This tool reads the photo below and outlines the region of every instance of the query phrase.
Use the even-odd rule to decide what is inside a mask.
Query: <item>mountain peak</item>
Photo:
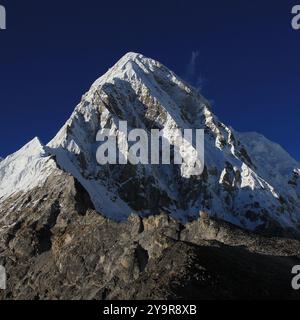
[[[127,52],[119,61],[123,60],[124,61],[134,61],[138,59],[140,59],[147,58],[142,54],[134,52]]]
[[[40,150],[42,150],[44,147],[42,143],[38,137],[35,137],[25,145],[22,149],[25,148],[29,148],[33,149],[32,148]]]
[[[56,167],[55,162],[47,154],[44,146],[37,137],[35,137],[23,147],[0,162],[0,202],[13,195],[21,191],[27,191],[35,187],[43,184],[48,176],[53,173],[53,171]]]
[[[298,171],[299,165],[276,145],[257,135],[254,140],[251,134],[240,134],[219,121],[209,108],[207,101],[197,91],[182,80],[173,72],[159,62],[137,53],[129,52],[92,85],[91,89],[85,94],[69,119],[54,138],[48,144],[46,149],[36,137],[16,154],[0,163],[0,202],[2,196],[6,197],[16,190],[28,190],[42,176],[41,184],[51,172],[52,160],[46,161],[47,154],[51,154],[58,167],[73,176],[87,192],[97,211],[115,220],[125,220],[133,211],[145,216],[161,212],[166,212],[182,222],[199,217],[199,210],[250,230],[269,228],[275,225],[285,228],[297,229],[300,222],[300,187]],[[173,129],[205,129],[205,169],[203,175],[195,178],[188,175],[191,164],[162,166],[152,165],[144,165],[132,166],[128,165],[106,166],[99,165],[96,159],[96,154],[99,144],[96,138],[98,133],[109,127],[120,138],[124,138],[119,126],[119,121],[127,121],[128,130],[140,128],[149,132],[153,129],[163,129],[163,139],[173,145],[174,140],[172,136]],[[267,160],[270,155],[275,159],[271,162]],[[10,183],[14,176],[14,184]]]
[[[155,66],[160,67],[161,65],[160,63],[152,59],[146,57],[140,53],[128,52],[122,57],[102,76],[94,82],[92,88],[96,88],[104,83],[114,83],[115,79],[119,79],[129,81],[136,80],[138,79],[143,82],[145,81],[145,76],[151,74],[149,73],[154,72]],[[170,72],[167,68],[165,69]]]

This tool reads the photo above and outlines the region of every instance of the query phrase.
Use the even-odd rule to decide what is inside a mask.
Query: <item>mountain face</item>
[[[166,213],[184,223],[196,219],[200,210],[207,212],[210,216],[221,219],[250,230],[270,230],[273,234],[285,229],[296,234],[300,231],[300,165],[279,146],[256,133],[239,133],[219,121],[212,112],[208,102],[194,89],[160,63],[136,53],[128,53],[112,68],[94,83],[91,88],[83,97],[70,118],[54,138],[44,147],[37,138],[0,163],[0,203],[4,202],[17,193],[25,193],[37,186],[42,186],[49,176],[55,174],[59,168],[75,177],[88,193],[97,212],[116,221],[126,220],[133,211],[142,216],[148,216],[153,214]],[[119,130],[119,121],[128,121],[128,129],[141,128],[149,132],[153,129],[164,129],[164,138],[170,141],[169,133],[173,128],[205,129],[205,166],[203,174],[198,176],[188,176],[184,174],[183,165],[99,165],[96,160],[96,151],[99,144],[96,140],[97,131],[108,127],[120,138],[122,134]]]
[[[94,83],[56,136],[45,146],[36,137],[18,151],[0,161],[0,265],[5,266],[8,274],[7,291],[0,291],[0,299],[183,299],[292,298],[299,299],[299,293],[291,289],[291,268],[299,263],[300,242],[287,237],[300,238],[300,165],[279,146],[256,133],[239,133],[219,121],[212,112],[208,102],[195,90],[160,63],[136,53],[128,53],[111,69]],[[205,129],[205,164],[203,174],[196,176],[189,175],[190,169],[188,162],[181,165],[99,165],[95,159],[99,144],[96,140],[97,133],[108,128],[122,140],[119,120],[128,121],[128,129],[141,128],[148,132],[152,129],[163,129],[164,139],[171,141],[171,129]]]

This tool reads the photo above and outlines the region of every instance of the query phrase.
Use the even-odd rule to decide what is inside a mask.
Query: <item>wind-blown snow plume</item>
[[[186,68],[185,76],[185,80],[189,83],[193,85],[199,92],[201,91],[203,83],[203,78],[202,76],[198,74],[197,67],[197,61],[199,57],[200,53],[200,51],[192,51],[191,57],[189,62]]]

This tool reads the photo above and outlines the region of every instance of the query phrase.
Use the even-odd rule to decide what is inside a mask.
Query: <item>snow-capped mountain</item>
[[[184,222],[197,218],[200,210],[249,230],[282,229],[300,233],[300,164],[278,145],[255,133],[239,133],[222,123],[212,112],[207,100],[170,70],[158,62],[135,53],[128,53],[122,58],[105,74],[96,81],[78,104],[70,118],[53,139],[45,146],[37,138],[30,142],[20,150],[0,162],[0,203],[7,203],[11,197],[17,194],[24,194],[35,187],[41,187],[51,175],[59,175],[60,169],[72,175],[88,193],[97,212],[116,220],[125,220],[133,211],[143,216],[165,212]],[[201,176],[185,176],[183,168],[177,165],[99,165],[96,160],[96,151],[99,144],[96,140],[97,131],[109,127],[120,139],[122,135],[118,126],[120,120],[127,120],[129,129],[140,128],[150,131],[152,129],[164,129],[164,138],[170,141],[170,133],[173,128],[188,129],[205,129],[205,169]]]
[[[56,168],[56,164],[46,152],[44,147],[41,143],[38,138],[35,138],[15,153],[9,156],[1,162],[0,177],[0,202],[2,202],[10,196],[21,191],[25,192],[34,188],[37,186],[42,186],[48,176],[54,172],[52,171]]]

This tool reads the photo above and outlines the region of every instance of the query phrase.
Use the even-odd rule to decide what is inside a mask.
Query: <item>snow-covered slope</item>
[[[35,138],[18,151],[0,162],[0,203],[9,197],[21,191],[25,192],[43,184],[47,178],[53,171],[56,167],[56,163],[50,156],[46,154],[45,150],[38,138]]]
[[[276,187],[277,190],[283,193],[285,192],[286,188],[290,188],[291,180],[295,174],[299,173],[300,164],[294,159],[279,145],[267,139],[262,135],[254,132],[250,132],[248,133],[239,133],[238,137],[247,148],[257,172],[259,175]]]
[[[285,228],[299,230],[300,214],[300,200],[299,185],[300,165],[287,154],[282,148],[259,135],[238,133],[218,120],[212,112],[208,102],[193,88],[160,63],[136,53],[128,53],[112,68],[93,84],[64,126],[43,150],[54,156],[59,167],[73,175],[87,190],[98,212],[117,220],[125,219],[131,212],[135,211],[142,215],[156,214],[162,212],[166,212],[183,221],[197,218],[200,210],[251,230],[267,228]],[[96,159],[96,150],[99,145],[96,141],[97,131],[109,127],[121,140],[123,136],[119,129],[119,120],[127,120],[129,129],[142,128],[149,132],[152,128],[164,129],[164,138],[171,141],[171,131],[175,128],[190,128],[205,129],[205,169],[201,176],[188,176],[189,167],[170,165],[125,165],[103,166],[98,165]],[[41,152],[34,152],[38,157],[30,159],[31,150],[26,157],[26,169],[6,169],[9,163],[7,159],[0,164],[0,172],[9,172],[17,183],[9,187],[2,177],[0,187],[3,196],[9,195],[14,185],[22,186],[22,191],[29,187],[34,173],[27,175],[27,168],[39,168],[39,163],[45,159]],[[18,162],[19,155],[17,153],[11,156]],[[46,176],[49,171],[45,170],[42,176]]]

